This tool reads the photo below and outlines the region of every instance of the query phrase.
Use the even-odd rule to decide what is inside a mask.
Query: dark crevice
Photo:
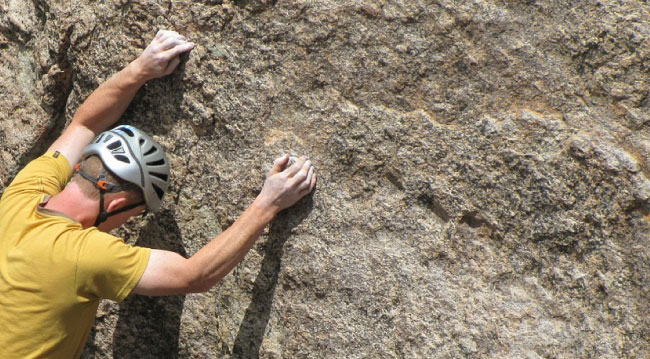
[[[32,0],[36,14],[40,21],[41,26],[45,25],[47,21],[47,16],[50,12],[50,7],[48,3],[44,0]]]
[[[639,212],[641,215],[646,216],[650,216],[650,204],[646,201],[636,200],[627,208],[626,209],[626,213],[629,215],[634,213],[635,212]]]
[[[438,217],[444,222],[447,222],[451,219],[448,213],[431,195],[423,194],[418,197],[418,201],[424,205]]]
[[[274,6],[275,6],[277,0],[234,0],[233,3],[238,7],[242,9],[250,11],[253,14],[261,13]]]
[[[571,233],[558,233],[552,234],[545,233],[533,234],[532,242],[542,247],[551,252],[557,253],[577,255],[579,254],[578,242],[572,235]]]
[[[487,224],[488,223],[484,220],[478,217],[476,213],[472,212],[471,213],[467,213],[462,216],[459,223],[463,224],[467,224],[469,227],[474,228],[478,228],[482,226]]]
[[[492,240],[499,241],[503,239],[503,232],[500,231],[499,228],[482,217],[479,213],[475,211],[469,212],[464,212],[460,220],[459,219],[459,224],[463,224],[466,225],[477,233],[479,236],[492,239]]]
[[[4,38],[10,42],[23,46],[31,39],[31,34],[28,33],[14,24],[10,20],[7,27],[3,26],[0,26],[0,32],[4,37]]]
[[[387,171],[384,176],[398,189],[402,191],[405,189],[403,185],[400,180],[400,176],[397,175],[391,171]]]

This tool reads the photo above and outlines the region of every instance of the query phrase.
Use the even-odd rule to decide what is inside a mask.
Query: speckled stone
[[[650,95],[650,21],[647,2],[605,0],[594,2],[449,0],[339,1],[329,0],[79,1],[69,2],[5,0],[0,3],[0,185],[5,187],[19,168],[49,146],[84,99],[96,86],[137,56],[159,28],[175,29],[198,45],[173,75],[145,85],[121,121],[149,131],[168,151],[173,165],[172,187],[160,212],[117,231],[131,243],[173,250],[189,256],[230,225],[255,197],[274,158],[283,153],[310,156],[321,174],[316,192],[282,215],[268,229],[240,266],[208,293],[161,298],[133,297],[122,303],[103,302],[83,358],[650,358]]]

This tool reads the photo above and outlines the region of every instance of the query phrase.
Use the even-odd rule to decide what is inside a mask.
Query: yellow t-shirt
[[[141,278],[149,259],[150,249],[128,245],[121,239],[98,230],[94,227],[83,229],[81,224],[63,215],[44,210],[39,205],[49,196],[54,196],[62,190],[72,175],[70,165],[63,155],[53,152],[42,156],[28,164],[5,190],[0,203],[0,357],[5,358],[72,358],[80,356],[92,326],[100,299],[105,298],[120,301],[126,297]]]

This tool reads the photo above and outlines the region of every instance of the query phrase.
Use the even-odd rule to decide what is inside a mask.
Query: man
[[[241,261],[265,228],[278,212],[292,205],[315,188],[316,174],[310,161],[302,157],[288,167],[289,156],[284,156],[276,160],[258,197],[230,228],[221,233],[189,259],[168,251],[129,246],[121,239],[105,233],[144,211],[157,209],[169,182],[169,166],[161,146],[147,135],[130,126],[120,126],[110,131],[102,132],[118,120],[140,87],[148,80],[170,74],[180,62],[179,56],[195,46],[184,37],[172,31],[160,31],[139,57],[93,92],[78,110],[70,124],[44,155],[29,163],[5,190],[0,203],[0,351],[2,358],[64,358],[79,357],[91,328],[100,298],[122,301],[130,293],[149,295],[164,295],[206,291],[217,283]]]

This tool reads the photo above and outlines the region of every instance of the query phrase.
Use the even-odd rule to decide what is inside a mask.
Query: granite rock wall
[[[307,155],[315,162],[320,176],[317,191],[278,217],[243,262],[220,285],[203,294],[154,298],[133,296],[122,303],[102,302],[83,358],[650,358],[650,81],[650,6],[647,1],[469,1],[439,0],[352,1],[314,0],[90,1],[0,0],[0,188],[7,186],[18,169],[48,148],[89,92],[137,56],[159,29],[174,29],[198,44],[173,75],[146,84],[121,120],[150,132],[168,151],[173,167],[172,187],[160,212],[130,223],[118,231],[129,243],[173,250],[188,257],[233,222],[257,194],[273,159],[283,153]]]

